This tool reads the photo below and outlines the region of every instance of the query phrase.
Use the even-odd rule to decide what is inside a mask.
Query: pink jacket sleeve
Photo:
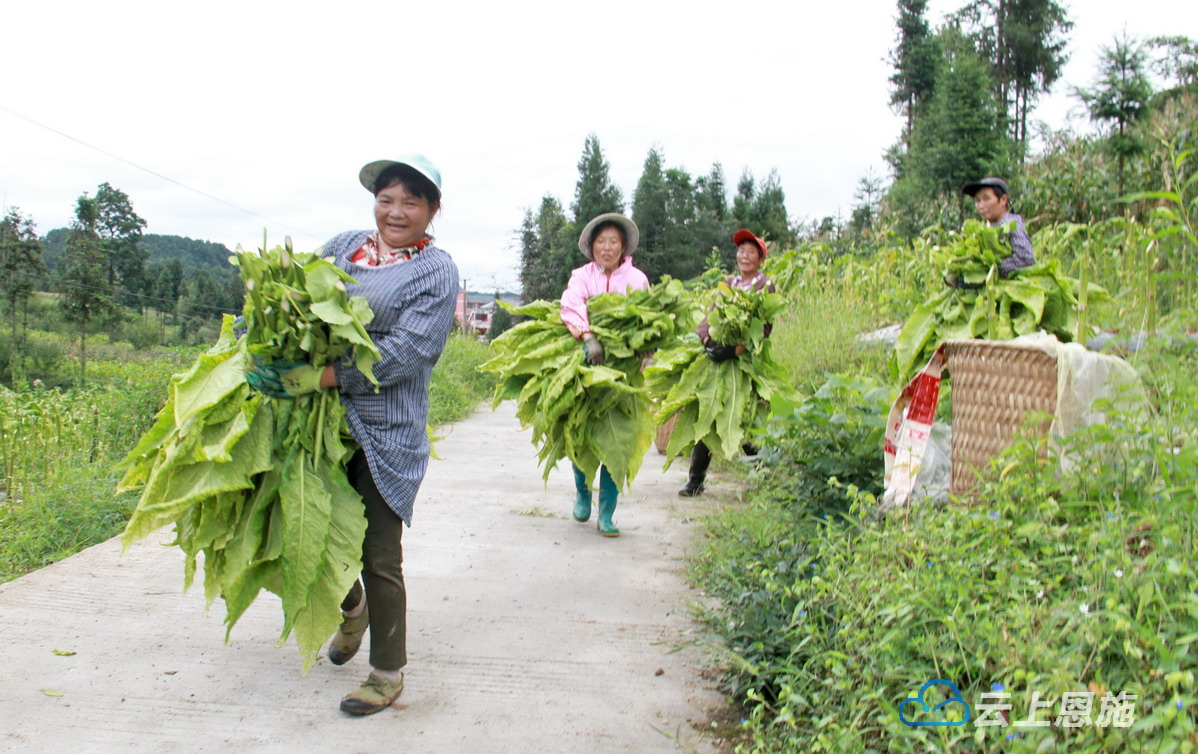
[[[575,338],[580,338],[589,331],[589,319],[586,305],[586,301],[593,292],[588,284],[587,265],[573,270],[566,289],[563,293],[561,300],[561,316],[568,329]]]
[[[561,300],[561,317],[574,338],[581,338],[590,329],[586,303],[590,296],[610,292],[626,293],[629,289],[636,290],[646,289],[650,287],[647,276],[640,270],[633,266],[631,257],[625,257],[621,264],[608,276],[595,263],[589,263],[572,271],[569,282]]]

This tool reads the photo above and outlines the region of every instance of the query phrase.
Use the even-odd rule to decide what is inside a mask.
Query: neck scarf
[[[432,236],[427,235],[412,245],[383,252],[378,230],[370,234],[353,258],[354,261],[367,266],[383,266],[408,260],[423,250],[434,241]]]

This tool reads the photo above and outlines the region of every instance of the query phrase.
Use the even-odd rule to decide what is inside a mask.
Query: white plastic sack
[[[1058,371],[1057,404],[1049,431],[1054,447],[1060,449],[1060,440],[1075,429],[1106,423],[1106,414],[1094,405],[1100,400],[1122,411],[1146,411],[1148,404],[1143,386],[1133,367],[1121,358],[1092,351],[1077,343],[1061,343],[1054,336],[1041,332],[1018,338],[1011,342],[1035,345],[1056,358]],[[1076,468],[1076,459],[1067,454],[1058,453],[1063,471],[1068,472]]]
[[[915,493],[918,478],[923,470],[926,458],[934,458],[926,452],[933,433],[933,421],[939,397],[941,376],[944,363],[943,347],[937,349],[925,367],[908,382],[892,406],[887,420],[884,451],[885,474],[884,478],[885,490],[879,507],[882,512],[907,505]]]

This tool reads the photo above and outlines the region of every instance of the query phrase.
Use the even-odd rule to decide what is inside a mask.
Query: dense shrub
[[[59,339],[38,333],[30,333],[27,338],[24,351],[25,367],[28,379],[41,379],[45,380],[57,372],[61,367],[67,355],[67,350]]]
[[[130,343],[136,350],[144,350],[159,345],[161,341],[161,328],[159,324],[146,317],[140,316],[132,319],[125,323],[121,331],[122,337]]]
[[[1107,423],[1077,433],[1062,447],[1079,461],[1073,473],[1060,474],[1043,438],[1020,441],[995,463],[998,479],[982,489],[979,505],[917,506],[879,521],[873,494],[858,492],[848,512],[826,517],[804,499],[795,500],[779,474],[766,479],[750,506],[719,515],[694,563],[696,580],[721,602],[708,616],[735,658],[734,689],[747,706],[744,749],[767,751],[1129,751],[1149,742],[1161,750],[1193,750],[1198,608],[1192,555],[1198,533],[1198,451],[1192,428],[1198,420],[1197,354],[1184,350],[1140,355],[1138,366],[1155,401],[1154,417],[1109,415]],[[897,709],[926,682],[938,678],[954,680],[971,706],[996,689],[1011,693],[1011,720],[1027,719],[1033,692],[1053,704],[1038,719],[1054,720],[1063,692],[1094,692],[1094,718],[1104,694],[1135,693],[1134,728],[1086,726],[1069,728],[906,727]]]

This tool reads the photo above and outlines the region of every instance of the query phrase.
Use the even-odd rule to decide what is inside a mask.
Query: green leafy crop
[[[721,282],[708,318],[711,339],[717,343],[745,345],[746,350],[741,356],[716,363],[709,358],[695,338],[658,355],[646,374],[650,393],[660,402],[657,414],[659,423],[678,416],[666,451],[667,465],[701,441],[713,452],[724,458],[736,457],[745,441],[747,431],[767,415],[771,406],[780,414],[790,413],[794,400],[788,374],[771,358],[765,332],[767,323],[785,307],[785,299],[777,294],[732,288]]]
[[[680,334],[690,329],[693,304],[679,282],[668,278],[648,290],[603,294],[587,300],[592,332],[600,339],[608,358],[604,366],[587,365],[581,346],[562,322],[558,302],[536,301],[521,307],[505,307],[514,314],[530,317],[491,342],[492,358],[478,368],[500,375],[494,403],[517,399],[517,415],[523,427],[531,427],[546,480],[556,463],[565,457],[579,467],[591,482],[603,464],[619,487],[626,487],[635,476],[654,435],[655,425],[640,368],[643,355],[676,342]]]
[[[185,553],[185,589],[194,581],[199,553],[203,553],[205,594],[210,605],[219,595],[225,602],[228,632],[263,588],[281,596],[284,616],[281,644],[294,630],[306,671],[340,622],[339,605],[361,569],[361,548],[366,526],[360,497],[346,479],[345,466],[356,449],[345,424],[343,407],[336,391],[324,390],[297,398],[273,399],[251,390],[244,379],[255,359],[300,361],[323,367],[349,356],[372,381],[371,366],[379,355],[363,326],[373,317],[365,299],[347,297],[345,283],[353,280],[339,268],[314,256],[277,248],[257,254],[239,251],[231,261],[239,265],[247,293],[244,311],[247,334],[237,338],[231,316],[226,316],[219,340],[186,372],[171,378],[168,401],[153,425],[119,467],[125,472],[117,491],[142,490],[142,496],[121,538],[124,548],[167,523],[175,523],[176,543]]]
[[[938,248],[936,253],[947,277],[954,277],[970,288],[947,287],[913,310],[898,338],[891,366],[891,376],[901,383],[908,381],[927,361],[943,340],[976,338],[995,340],[1007,340],[1044,329],[1064,342],[1072,342],[1077,330],[1080,283],[1062,273],[1057,260],[1050,260],[1017,270],[1005,278],[998,275],[998,263],[1011,252],[1006,240],[1009,229],[995,228],[976,220],[968,220],[959,234],[953,234],[946,245]],[[1087,293],[1090,304],[1108,296],[1103,288],[1090,284]]]

